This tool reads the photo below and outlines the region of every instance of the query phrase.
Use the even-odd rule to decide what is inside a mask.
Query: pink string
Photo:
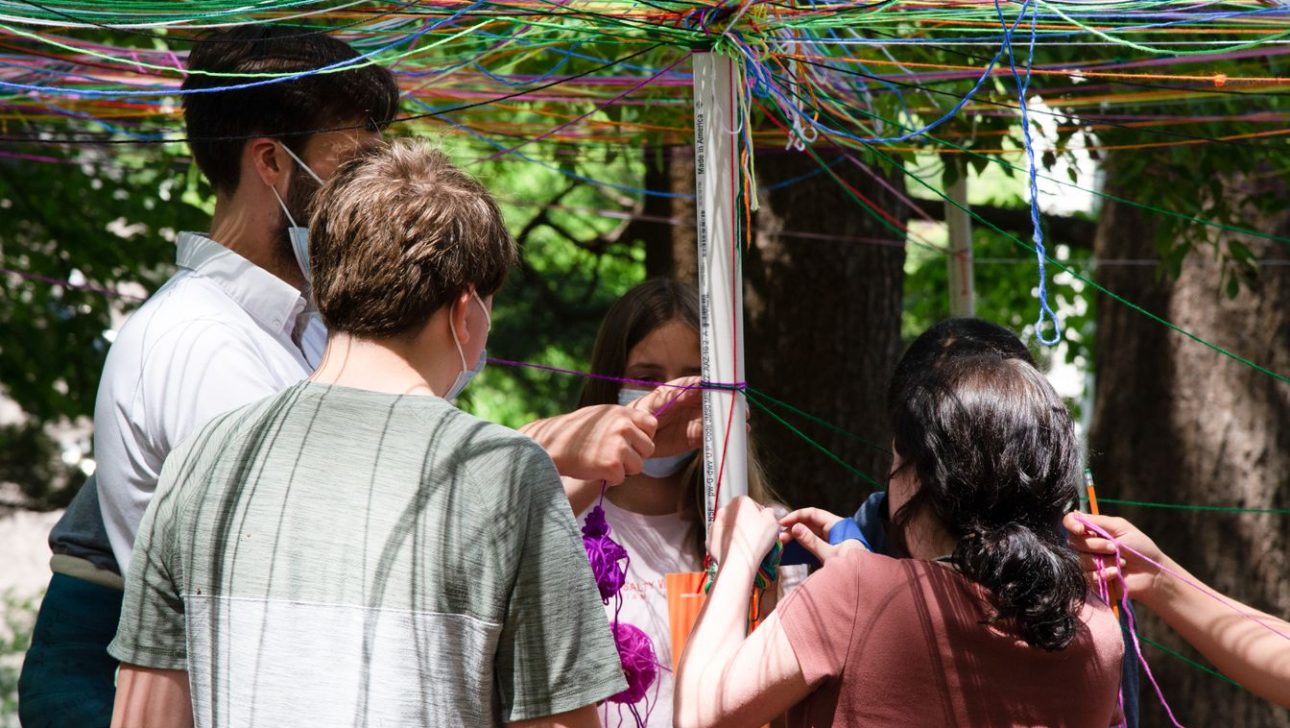
[[[1128,589],[1123,576],[1123,569],[1117,569],[1117,578],[1120,582],[1121,594],[1121,606],[1126,616],[1128,629],[1138,660],[1154,690],[1172,725],[1178,728],[1184,728],[1176,718],[1149,666],[1139,642],[1134,616],[1128,597]],[[1104,530],[1077,514],[1076,519],[1112,542],[1116,549],[1117,565],[1119,561],[1119,550],[1122,546],[1127,549],[1131,548],[1113,538]],[[1099,561],[1098,580],[1100,593],[1110,594],[1101,571],[1100,556]]]
[[[1290,640],[1290,636],[1271,626],[1200,584],[1169,568],[1113,537],[1106,531],[1078,512],[1075,519],[1113,544],[1116,550],[1116,562],[1118,566],[1121,548],[1126,550],[1170,576],[1193,588],[1244,618],[1253,622],[1284,639]],[[1138,639],[1136,625],[1122,568],[1117,568],[1116,574],[1121,590],[1121,603],[1126,615],[1129,632],[1139,661],[1161,704],[1164,708],[1173,726],[1182,728],[1182,724],[1177,720],[1149,666]],[[1098,578],[1100,591],[1106,591],[1105,580],[1102,576],[1099,562]]]
[[[912,200],[889,182],[882,176],[873,171],[871,167],[865,164],[848,152],[843,151],[842,155],[857,167],[894,195],[900,201],[904,204],[916,215],[929,222],[943,222],[931,217],[922,206]]]
[[[1107,532],[1077,512],[1076,517],[1080,522],[1093,530],[1100,536],[1112,542],[1117,548],[1117,558],[1120,547],[1155,567],[1160,571],[1192,587],[1208,598],[1220,604],[1244,618],[1257,624],[1263,628],[1290,642],[1290,635],[1263,621],[1259,616],[1243,610],[1239,604],[1217,594],[1203,585],[1154,560],[1130,546],[1121,542],[1113,537]],[[1124,582],[1121,574],[1120,581]]]
[[[683,61],[689,58],[689,54],[686,54],[650,77],[630,87],[625,91],[588,111],[544,133],[510,148],[501,150],[481,161],[493,161],[527,146],[551,136],[563,129],[573,125],[601,110],[612,106],[617,102],[637,91],[669,72]]]
[[[10,158],[38,162],[64,164],[71,164],[78,163],[72,161],[55,157],[13,152],[0,152],[0,157]]]
[[[1136,654],[1141,665],[1172,725],[1178,728],[1183,728],[1182,724],[1177,720],[1174,714],[1150,668],[1143,652],[1138,638],[1134,614],[1131,608],[1127,590],[1122,573],[1117,570],[1117,576],[1122,590],[1121,605],[1126,614],[1128,630],[1133,643]]]
[[[141,301],[145,300],[145,297],[88,284],[78,284],[66,279],[51,277],[33,273],[6,268],[0,268],[0,274],[10,274],[28,280],[47,284],[53,286],[57,286],[100,294],[106,296]]]
[[[1107,604],[1111,604],[1111,598],[1108,586],[1105,579],[1101,577],[1101,572],[1104,562],[1103,556],[1094,555],[1093,557],[1098,569],[1098,594],[1102,601]],[[1116,728],[1122,728],[1127,725],[1127,717],[1124,706],[1124,686],[1122,681],[1117,694],[1117,703],[1119,710],[1119,715],[1123,720],[1116,724]]]

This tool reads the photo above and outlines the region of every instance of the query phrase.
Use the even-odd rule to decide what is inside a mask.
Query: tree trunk
[[[1290,508],[1290,388],[1103,297],[1097,308],[1095,417],[1090,439],[1091,461],[1103,496],[1134,500],[1257,508]],[[1188,330],[1278,372],[1290,372],[1290,267],[1262,267],[1257,288],[1230,299],[1222,293],[1220,268],[1209,248],[1191,253],[1177,279],[1167,279],[1158,268],[1107,266],[1098,271],[1101,284]],[[1103,511],[1128,516],[1184,567],[1225,594],[1273,614],[1290,614],[1290,581],[1286,580],[1290,542],[1290,517],[1107,506]],[[1144,644],[1145,655],[1178,719],[1188,725],[1290,726],[1290,714]],[[1157,257],[1155,221],[1146,211],[1108,202],[1100,218],[1094,253],[1101,260]],[[1159,620],[1141,610],[1140,633],[1194,659],[1204,660]],[[1143,726],[1168,724],[1149,685],[1143,684]],[[1252,222],[1252,228],[1290,234],[1290,213]],[[1272,242],[1243,239],[1261,257],[1284,257]],[[1113,166],[1108,171],[1108,191],[1132,198],[1131,184],[1116,185]],[[1248,180],[1226,179],[1228,190],[1251,184]],[[1283,183],[1265,194],[1286,195]]]
[[[852,435],[838,433],[784,409],[775,412],[848,464],[884,483],[890,457],[885,421],[885,388],[901,348],[900,329],[904,252],[900,245],[872,245],[857,239],[889,236],[827,175],[823,174],[762,195],[753,243],[744,253],[746,354],[749,384],[755,388],[819,417]],[[851,514],[873,487],[788,430],[765,411],[752,410],[754,440],[770,483],[787,504],[820,506],[844,514]],[[690,200],[673,200],[672,246],[647,244],[647,272],[664,271],[690,282],[696,281],[694,209]],[[763,185],[807,175],[819,167],[807,154],[772,151],[758,156],[757,167]],[[655,171],[653,180],[669,179],[672,191],[694,193],[694,168],[690,149],[674,147],[667,172]],[[888,211],[901,209],[890,194],[856,170],[838,172]]]
[[[885,485],[890,463],[890,436],[886,424],[885,391],[902,347],[900,329],[905,253],[902,245],[872,245],[873,238],[891,238],[827,173],[761,195],[753,246],[744,255],[747,370],[751,385],[817,416],[851,434],[835,432],[787,412],[778,413],[846,463]],[[765,412],[754,412],[754,427],[770,482],[791,506],[816,505],[844,515],[852,512],[874,487],[838,464],[802,438],[794,436]],[[762,185],[802,177],[820,168],[808,154],[776,150],[758,157],[757,168]],[[892,195],[854,167],[837,167],[836,174],[888,211],[904,211]]]
[[[662,226],[650,229],[659,233],[646,238],[646,277],[669,277],[696,285],[698,276],[696,208],[693,197],[695,185],[694,153],[692,147],[679,146],[662,148],[658,154],[647,153],[646,188],[652,190],[668,190],[672,193],[691,197],[647,197],[643,213],[652,219],[666,221]]]

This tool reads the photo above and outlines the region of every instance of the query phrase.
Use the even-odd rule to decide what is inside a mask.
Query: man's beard
[[[285,214],[281,214],[281,225],[278,233],[274,253],[277,262],[288,270],[292,267],[299,267],[291,242],[289,230],[293,218],[296,225],[308,228],[312,202],[321,186],[306,174],[298,172],[292,175],[284,201],[285,206],[290,213],[291,219]]]

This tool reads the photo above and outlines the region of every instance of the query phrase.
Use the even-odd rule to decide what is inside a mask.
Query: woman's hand
[[[804,508],[792,512],[781,518],[780,523],[786,530],[779,536],[780,541],[786,543],[794,539],[823,563],[842,554],[855,550],[867,550],[860,540],[849,539],[834,545],[830,543],[829,535],[831,530],[845,519],[825,510],[816,508]]]
[[[702,445],[703,428],[701,378],[693,376],[672,380],[661,385],[645,396],[632,402],[628,407],[656,417],[657,425],[653,437],[653,457],[667,457],[694,450]]]
[[[739,496],[718,511],[708,538],[708,550],[719,565],[724,565],[729,561],[742,560],[756,569],[774,544],[779,527],[775,513],[772,509],[762,506],[746,496]]]
[[[1095,525],[1126,546],[1159,563],[1167,558],[1155,543],[1134,525],[1123,518],[1072,513],[1065,515],[1063,524],[1071,534],[1070,544],[1079,554],[1086,579],[1096,588],[1099,578],[1106,581],[1114,601],[1121,597],[1119,576],[1122,575],[1131,599],[1147,602],[1160,591],[1161,572],[1154,566],[1126,548],[1120,550],[1120,558],[1117,565],[1115,544],[1081,521],[1083,519]]]

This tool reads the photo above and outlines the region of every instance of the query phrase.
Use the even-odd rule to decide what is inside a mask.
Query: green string
[[[1037,178],[1068,188],[1091,194],[1097,197],[1194,224],[1290,245],[1290,237],[1283,236],[1224,223],[1154,206],[1095,189],[1085,188],[1062,179],[1038,173]],[[963,145],[925,133],[921,137],[940,146],[959,151],[962,156],[985,160],[1006,169],[1026,173],[1027,169],[1009,162],[1001,156],[993,156],[981,153]],[[863,109],[855,108],[854,113],[905,131],[911,131],[912,127]],[[844,99],[824,88],[816,93],[838,103],[848,103]],[[829,70],[850,73],[845,69],[822,63],[807,63]],[[880,77],[854,73],[853,75],[881,80]],[[864,145],[872,150],[872,145]]]
[[[1179,326],[1106,288],[1062,261],[1045,254],[1045,261],[1049,264],[1136,312],[1220,354],[1230,358],[1281,382],[1290,384],[1290,377],[1271,370]],[[978,222],[1032,253],[1039,254],[1035,246],[1013,235],[975,213],[967,206],[959,203],[906,169],[890,156],[870,144],[870,150],[907,176],[933,192],[947,203],[969,214]]]
[[[45,35],[29,32],[16,27],[0,24],[0,29],[14,35],[41,42],[66,51],[82,54],[116,63],[169,73],[226,78],[282,78],[299,75],[299,71],[271,72],[221,72],[196,69],[180,69],[170,65],[155,64],[96,51],[91,48],[74,46],[59,42]],[[391,65],[468,35],[494,21],[490,18],[452,34],[412,49],[394,55],[388,59],[366,58],[328,68],[312,71],[317,75],[335,74],[374,65]]]
[[[1275,372],[1181,327],[1111,291],[1065,263],[1045,254],[1046,262],[1132,310],[1217,352],[1284,383],[1290,383],[1290,377]],[[873,145],[865,145],[869,150],[906,176],[922,185],[951,205],[965,212],[977,221],[1032,253],[1039,254],[1034,245],[1018,238],[977,214],[968,206],[962,205],[909,171],[897,161]],[[815,152],[811,145],[805,149],[838,184],[846,195],[889,228],[896,227],[872,214],[868,206],[841,183],[841,179]]]
[[[1220,672],[1184,656],[1179,653],[1160,644],[1143,635],[1138,635],[1139,640],[1192,667],[1237,687],[1242,687],[1241,685]]]
[[[863,481],[879,489],[883,489],[884,486],[871,476],[858,469],[816,441],[780,416],[749,391],[745,391],[745,395],[749,402],[763,411],[803,440],[824,454]]]
[[[1056,3],[1041,0],[1041,4],[1063,19],[1087,32],[1104,40],[1150,54],[1174,56],[1197,56],[1231,52],[1250,48],[1290,36],[1290,31],[1257,38],[1251,41],[1226,45],[1215,44],[1202,50],[1163,49],[1137,43],[1114,36],[1086,24],[1064,13]]]
[[[1255,513],[1285,515],[1290,514],[1290,509],[1284,508],[1247,508],[1232,506],[1212,506],[1191,504],[1169,503],[1129,500],[1099,497],[1099,502],[1128,506],[1195,511],[1242,513]]]
[[[763,399],[777,406],[787,410],[829,430],[855,440],[869,447],[885,454],[888,453],[889,449],[851,432],[824,419],[803,410],[789,403],[776,398],[759,389],[747,387],[746,392],[755,394],[758,398]]]

